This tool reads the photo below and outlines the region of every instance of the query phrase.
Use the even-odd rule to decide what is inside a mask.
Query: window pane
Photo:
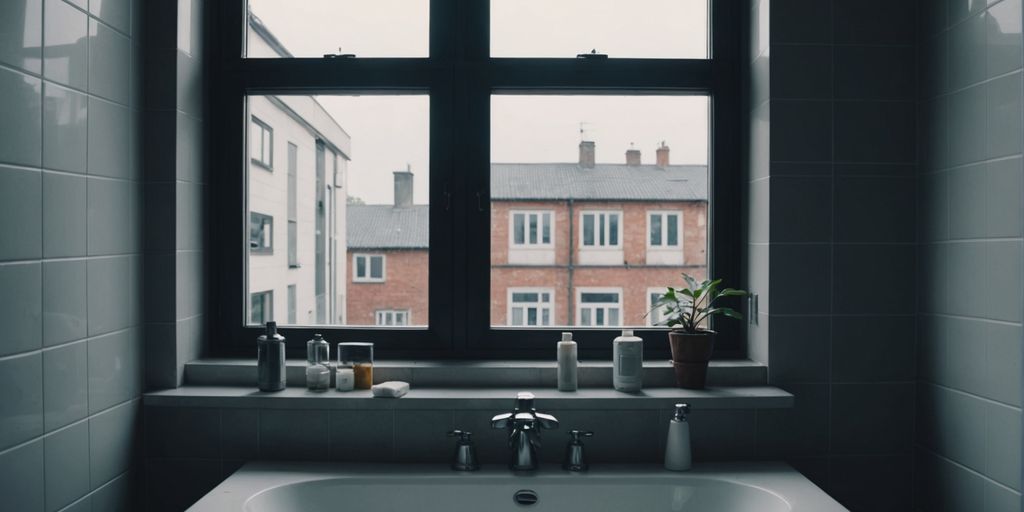
[[[386,322],[390,311],[392,326],[396,321],[395,311],[406,312],[425,324],[428,318],[429,218],[428,194],[429,172],[429,101],[426,95],[344,96],[261,95],[248,97],[249,114],[274,128],[273,144],[281,156],[278,168],[271,172],[250,160],[247,170],[247,203],[251,212],[250,245],[273,245],[273,219],[287,229],[287,250],[251,249],[248,256],[247,291],[274,291],[284,302],[289,285],[295,285],[295,314],[277,319],[283,325],[337,325],[370,326]],[[247,145],[260,145],[264,139],[250,129]],[[403,279],[386,279],[391,271]]]
[[[525,243],[525,226],[524,228],[525,214],[515,214],[513,217],[514,226],[513,227],[514,239],[514,243],[521,245]]]
[[[246,56],[259,58],[322,57],[326,54],[354,54],[358,57],[427,57],[429,48],[429,0],[248,0],[250,16],[247,32]]]
[[[512,313],[512,320],[511,325],[515,326],[519,326],[523,325],[523,308],[513,308]]]
[[[527,325],[537,325],[537,308],[533,307],[527,309]]]
[[[538,293],[512,293],[512,299],[513,303],[534,303],[538,301]]]
[[[491,98],[491,216],[495,226],[512,229],[514,213],[526,213],[522,226],[526,247],[509,247],[514,238],[502,229],[495,229],[491,241],[491,325],[510,326],[512,291],[551,289],[549,322],[543,321],[545,309],[538,304],[538,323],[555,327],[596,324],[599,312],[604,325],[644,326],[648,324],[649,291],[682,284],[682,271],[700,280],[707,276],[708,177],[708,98],[704,96],[652,95],[637,96],[529,95],[496,94]],[[539,215],[539,246],[529,246],[532,215]],[[640,151],[640,158],[627,161],[626,150]],[[544,245],[546,229],[550,229],[550,241]]]
[[[627,2],[616,0],[491,0],[490,12],[491,56],[496,57],[548,57],[569,58],[595,50],[615,58],[706,58],[708,53],[708,0],[631,0]]]
[[[543,237],[542,244],[550,244],[550,236],[551,226],[550,224],[551,220],[551,216],[548,212],[543,215],[542,227],[543,225]]]
[[[537,215],[531,214],[529,217],[529,230],[530,235],[529,238],[530,244],[537,244],[537,237],[538,233],[537,226]]]

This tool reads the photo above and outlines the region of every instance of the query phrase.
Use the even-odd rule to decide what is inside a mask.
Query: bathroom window
[[[385,255],[355,254],[353,257],[353,282],[385,282]]]
[[[527,326],[551,326],[554,322],[554,310],[553,289],[547,288],[536,289],[522,288],[509,288],[508,293],[508,325],[516,327]]]
[[[584,327],[619,326],[621,321],[622,304],[621,300],[622,294],[621,289],[580,289],[578,292],[577,325]]]
[[[317,331],[336,338],[373,341],[381,357],[488,358],[548,358],[547,342],[571,327],[586,354],[606,354],[619,325],[647,329],[647,289],[678,285],[680,272],[741,280],[740,157],[742,106],[740,90],[742,6],[736,2],[700,0],[556,0],[488,0],[465,2],[418,0],[240,0],[210,3],[217,32],[225,35],[210,67],[210,124],[224,139],[216,150],[211,192],[218,200],[212,218],[218,246],[211,265],[224,273],[212,282],[210,313],[227,357],[246,354],[260,327],[252,322],[250,294],[272,289],[281,297],[295,284],[295,325],[289,316],[278,319],[288,331],[289,350],[302,355],[302,341]],[[253,212],[284,221],[288,250],[262,253],[240,234]],[[746,357],[742,322],[720,323],[717,357]],[[407,311],[406,326],[378,325],[382,311]],[[659,241],[652,242],[651,211],[680,215],[674,232],[668,214],[660,217]],[[511,297],[512,288],[543,292],[534,297]],[[650,356],[667,357],[664,346],[648,344]],[[265,225],[265,237],[272,242],[273,225]]]
[[[251,212],[250,217],[249,245],[250,253],[261,254],[273,254],[273,217],[261,213]]]
[[[274,320],[274,309],[273,300],[274,294],[272,290],[259,292],[250,294],[250,321],[255,324],[265,324],[266,322]]]
[[[273,129],[267,124],[253,115],[250,138],[251,158],[253,163],[269,170],[273,170]]]
[[[380,326],[405,326],[409,325],[409,310],[377,310],[375,314],[376,320],[375,325]]]

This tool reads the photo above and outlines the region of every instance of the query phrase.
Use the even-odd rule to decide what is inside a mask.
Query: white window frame
[[[548,249],[554,247],[555,237],[555,214],[553,210],[510,210],[508,219],[509,225],[509,247],[513,249]],[[524,242],[520,244],[515,242],[515,217],[518,215],[524,215]],[[529,218],[534,215],[537,217],[538,225],[538,243],[529,243]],[[544,215],[549,215],[549,243],[543,243],[543,223]]]
[[[523,287],[518,287],[514,288],[510,287],[507,291],[506,325],[512,327],[547,327],[555,325],[555,292],[553,288]],[[538,322],[542,321],[543,316],[542,312],[544,308],[549,310],[549,324],[538,323],[536,326],[531,326],[525,323],[522,325],[516,325],[512,323],[513,315],[513,310],[519,308],[524,309],[523,313],[524,323],[527,316],[527,310],[531,307],[536,307]],[[541,294],[545,293],[549,294],[549,302],[545,303],[538,300],[537,302],[523,302],[513,303],[513,295],[518,293],[534,293]]]
[[[352,269],[353,282],[376,283],[385,282],[387,273],[386,268],[386,255],[381,253],[353,253],[352,262]],[[375,257],[381,257],[381,276],[378,278],[371,277],[371,259]],[[358,275],[358,266],[357,261],[361,258],[366,260],[364,267],[366,271],[366,275],[362,276]]]
[[[608,250],[621,251],[623,247],[624,219],[624,215],[623,210],[581,210],[579,218],[579,246],[581,250],[597,250],[595,251]],[[599,244],[600,236],[598,232],[599,218],[602,215],[606,216],[613,215],[617,215],[618,219],[616,236],[617,244],[613,245],[607,243],[603,244]],[[595,224],[594,245],[585,245],[585,225],[584,218],[589,215],[595,215]],[[610,222],[606,220],[605,225],[605,237],[606,243],[611,237]]]
[[[646,291],[646,325],[654,327],[664,327],[664,325],[658,324],[658,321],[662,320],[661,308],[657,311],[653,311],[654,302],[651,295],[656,294],[661,295],[667,291],[667,287],[649,287]]]
[[[381,309],[375,311],[375,326],[407,326],[411,325],[411,311],[407,309]],[[388,315],[392,316],[393,322],[391,323],[385,323]],[[404,317],[404,323],[398,323],[398,317]]]
[[[683,244],[683,210],[651,210],[647,212],[647,228],[645,234],[647,248],[653,250],[677,250],[682,248]],[[651,236],[652,218],[655,216],[662,216],[661,235],[662,244],[657,245],[651,243]],[[668,215],[677,215],[677,244],[668,244],[668,224],[666,221]]]
[[[618,327],[623,325],[624,309],[623,292],[622,288],[611,287],[597,288],[584,287],[576,289],[576,308],[575,325],[581,327]],[[589,303],[584,307],[581,297],[585,294],[597,294],[599,293],[614,293],[618,295],[618,303],[613,303],[609,302],[605,303]],[[613,307],[618,309],[618,323],[614,325],[607,323],[608,310]],[[604,309],[605,324],[597,325],[593,324],[593,320],[596,319],[596,313],[597,309]],[[583,325],[582,320],[582,313],[585,308],[591,310],[592,323],[589,325]]]

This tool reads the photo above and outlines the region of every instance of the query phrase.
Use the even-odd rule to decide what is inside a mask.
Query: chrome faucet
[[[557,429],[559,424],[557,419],[551,415],[537,412],[534,406],[534,394],[527,392],[519,392],[517,396],[516,406],[511,412],[497,415],[492,418],[491,423],[492,428],[499,429],[505,429],[509,430],[508,446],[511,451],[510,468],[517,471],[526,470],[532,470],[537,468],[537,450],[540,446],[540,430]]]

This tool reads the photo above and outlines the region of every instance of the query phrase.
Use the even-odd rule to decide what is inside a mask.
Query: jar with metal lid
[[[338,359],[339,365],[351,365],[354,373],[354,389],[370,389],[373,383],[373,343],[365,342],[345,342],[338,344]]]

